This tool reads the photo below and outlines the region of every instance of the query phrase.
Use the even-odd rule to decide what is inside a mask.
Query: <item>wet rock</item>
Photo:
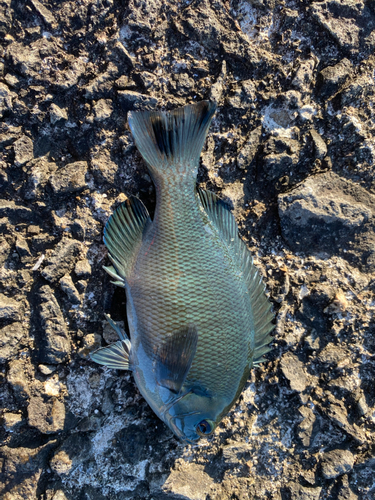
[[[67,110],[60,107],[53,103],[52,103],[49,110],[50,120],[51,124],[53,125],[57,124],[61,124],[67,121],[68,117]]]
[[[60,279],[60,286],[63,291],[67,296],[72,305],[75,305],[80,304],[81,300],[78,292],[73,282],[71,277],[67,274]]]
[[[59,305],[55,297],[51,288],[47,285],[40,288],[40,308],[39,312],[40,318],[40,326],[42,333],[41,345],[39,351],[39,360],[43,363],[47,363],[56,364],[61,363],[67,359],[71,351],[70,342],[65,321]]]
[[[34,155],[33,148],[33,144],[32,140],[28,137],[24,135],[14,143],[13,147],[15,155],[15,165],[19,166],[23,165],[32,159]]]
[[[332,479],[349,472],[353,468],[354,462],[354,457],[352,453],[347,450],[343,450],[337,449],[324,453],[321,463],[323,476],[326,479]]]
[[[214,483],[211,477],[204,472],[204,467],[195,463],[187,464],[183,461],[176,469],[172,470],[163,487],[164,492],[170,495],[176,496],[178,498],[187,498],[190,500],[204,500],[214,487]]]
[[[375,197],[362,188],[330,172],[310,178],[290,192],[279,196],[279,212],[283,236],[294,251],[302,251],[307,247],[312,255],[339,255],[358,265],[371,269],[375,268],[374,242],[375,243],[374,229]]]
[[[339,91],[340,87],[344,84],[347,78],[350,74],[352,70],[352,64],[348,59],[344,58],[337,64],[333,66],[329,66],[325,68],[318,74],[317,81],[317,85],[320,95],[324,98],[331,96]]]
[[[292,390],[295,390],[299,392],[303,392],[306,388],[308,383],[303,363],[292,353],[287,353],[282,356],[281,362],[281,368],[284,375],[288,380],[290,384]]]
[[[22,302],[16,300],[6,296],[0,293],[0,319],[5,320],[16,321],[20,319],[20,315],[22,311],[23,307],[22,306]]]
[[[24,334],[24,330],[21,323],[17,322],[6,326],[0,329],[0,363],[4,363],[10,359],[11,357],[15,355],[20,347],[20,341]]]
[[[63,194],[72,193],[76,192],[81,191],[87,187],[85,176],[88,168],[87,163],[88,162],[83,161],[72,163],[57,170],[55,174],[50,177],[49,181],[55,194]]]
[[[76,240],[65,238],[63,238],[56,247],[52,255],[48,260],[48,264],[41,273],[44,278],[51,282],[54,282],[58,280],[63,276],[70,273],[73,269],[77,260],[81,257],[82,251],[82,244]]]
[[[55,398],[52,398],[46,401],[41,396],[35,396],[30,398],[28,409],[28,422],[30,426],[35,427],[44,434],[51,434],[63,430],[65,419],[65,407],[64,403]]]

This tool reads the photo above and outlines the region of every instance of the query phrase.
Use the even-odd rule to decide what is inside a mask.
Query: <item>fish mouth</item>
[[[178,439],[185,443],[190,444],[196,444],[200,437],[197,433],[194,437],[188,437],[178,426],[175,422],[176,419],[182,420],[186,417],[200,413],[198,411],[194,411],[183,413],[176,415],[172,415],[168,412],[173,408],[173,406],[177,403],[182,399],[193,391],[188,391],[175,399],[169,404],[164,406],[161,413],[161,418],[168,426],[173,432]]]

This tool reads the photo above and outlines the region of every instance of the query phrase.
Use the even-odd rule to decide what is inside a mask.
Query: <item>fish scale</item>
[[[130,114],[129,123],[137,146],[145,160],[156,188],[157,202],[152,222],[142,203],[136,199],[129,200],[119,207],[106,225],[104,237],[113,266],[106,268],[116,284],[125,288],[127,297],[127,311],[131,342],[120,332],[120,341],[97,351],[91,356],[94,361],[113,367],[132,370],[137,386],[152,408],[180,439],[195,443],[201,435],[211,434],[222,418],[235,402],[246,381],[253,363],[258,363],[269,349],[273,315],[262,284],[246,246],[239,237],[237,226],[228,206],[212,193],[196,190],[196,178],[200,153],[215,107],[213,103],[204,101],[168,113],[142,112]]]

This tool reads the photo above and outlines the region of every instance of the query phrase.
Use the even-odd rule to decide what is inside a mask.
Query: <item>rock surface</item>
[[[0,228],[0,383],[1,498],[51,500],[234,500],[251,499],[290,500],[374,500],[375,437],[375,256],[374,252],[375,166],[375,6],[370,0],[283,1],[273,0],[169,0],[120,1],[110,0],[31,0],[24,2],[1,0],[0,5]],[[102,240],[103,227],[114,209],[129,196],[138,196],[153,213],[156,192],[127,127],[127,112],[140,109],[168,109],[211,97],[219,104],[202,156],[198,185],[232,201],[240,232],[264,278],[276,315],[275,340],[266,362],[254,368],[240,400],[210,438],[193,447],[180,444],[140,397],[130,374],[106,370],[91,362],[88,353],[117,339],[103,320],[106,312],[127,329],[124,290],[114,288],[101,266],[109,264]]]

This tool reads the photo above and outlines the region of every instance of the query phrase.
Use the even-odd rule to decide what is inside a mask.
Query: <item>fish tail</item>
[[[169,175],[172,171],[178,173],[191,172],[195,178],[198,168],[200,154],[214,113],[216,109],[216,104],[209,101],[202,101],[198,103],[188,105],[168,112],[148,111],[130,113],[128,120],[131,131],[137,147],[146,162],[153,177],[157,176]]]

